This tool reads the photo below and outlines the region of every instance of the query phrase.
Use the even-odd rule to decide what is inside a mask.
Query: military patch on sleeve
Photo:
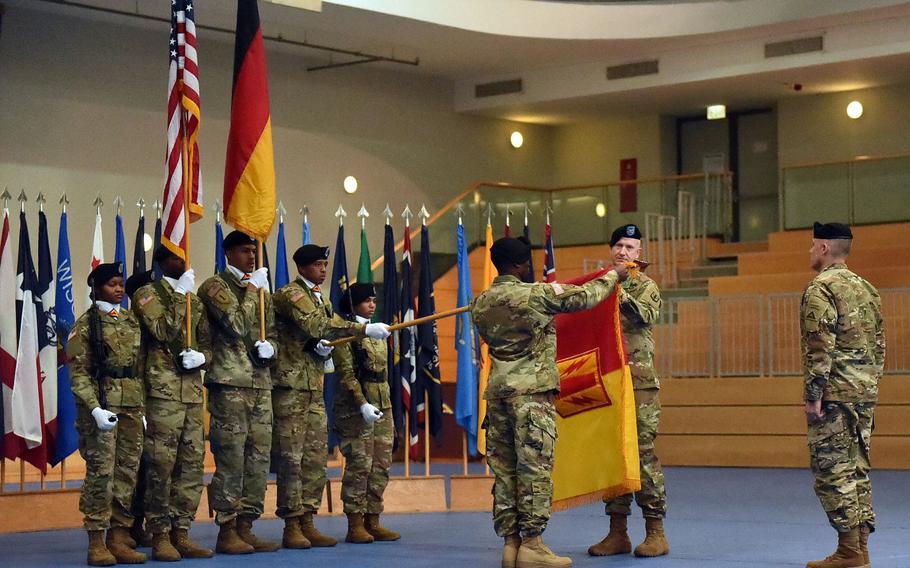
[[[207,293],[210,298],[214,298],[221,293],[224,288],[221,283],[216,282],[212,284]]]
[[[295,304],[302,298],[306,295],[302,292],[298,292],[291,296],[290,301]]]
[[[561,285],[561,284],[554,282],[553,282],[549,284],[553,289],[556,294],[560,295],[564,293],[564,289]]]
[[[72,340],[78,333],[78,329],[74,327],[70,332],[68,336],[68,341]]]
[[[153,299],[153,298],[152,294],[147,294],[138,300],[139,305],[142,306],[146,305],[147,303]]]

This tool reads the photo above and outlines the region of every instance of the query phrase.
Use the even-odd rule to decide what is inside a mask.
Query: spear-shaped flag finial
[[[425,226],[427,225],[427,220],[429,219],[430,215],[423,203],[419,212],[418,211],[418,216],[421,220],[422,225]]]
[[[527,202],[525,202],[524,207],[524,225],[528,226],[529,222],[529,217],[532,212],[531,211]]]
[[[39,205],[39,210],[40,212],[44,212],[44,206],[46,202],[46,198],[43,192],[39,191],[39,193],[37,197],[36,196],[36,201]]]
[[[221,223],[222,219],[222,207],[220,199],[216,198],[212,207],[212,209],[215,214],[216,219],[216,223]],[[158,202],[155,202],[156,208]]]
[[[492,219],[495,215],[495,213],[493,205],[491,202],[488,202],[487,207],[487,225],[492,225]]]
[[[144,199],[140,197],[136,204],[139,209],[139,214],[140,218],[144,218],[145,214],[145,207],[146,203]]]
[[[117,215],[120,215],[123,204],[123,200],[121,196],[118,195],[114,200],[113,203],[116,207]]]
[[[101,196],[100,191],[96,196],[95,200],[93,201],[93,205],[94,205],[96,209],[96,213],[100,214],[100,210],[104,203]]]
[[[8,203],[9,201],[12,197],[8,190],[8,188],[5,188],[2,194],[0,194],[0,199],[2,199],[3,203],[3,207],[4,209],[8,209]]]
[[[59,201],[62,207],[62,213],[66,213],[67,207],[67,203],[68,205],[69,201],[67,194],[64,191]]]
[[[282,201],[279,200],[276,210],[277,213],[279,217],[279,223],[283,223],[284,222],[284,218],[287,212],[287,211],[282,202]]]
[[[459,226],[463,224],[463,218],[465,211],[464,204],[460,202],[455,206],[455,211]]]
[[[155,209],[156,213],[156,219],[160,219],[161,217],[162,210],[162,206],[161,202],[157,199],[156,199],[153,204],[153,208]]]
[[[339,226],[343,226],[344,222],[344,217],[348,216],[342,205],[340,204],[338,208],[335,213],[335,215],[339,220]]]
[[[303,217],[303,219],[304,223],[308,223],[309,207],[305,204],[300,208],[299,212]]]
[[[25,192],[24,189],[21,189],[20,193],[17,199],[20,203],[20,211],[23,212],[25,211],[25,204],[27,200],[27,197]]]
[[[365,207],[365,203],[362,203],[361,207],[357,214],[357,215],[361,220],[361,224],[362,228],[365,228],[365,221],[368,216],[369,218],[369,213]]]
[[[413,215],[407,203],[406,206],[401,216],[405,221],[406,226],[410,226],[410,221],[413,216]]]
[[[552,201],[547,201],[545,210],[546,216],[546,224],[550,224],[550,214],[554,211],[552,205]]]
[[[394,216],[393,212],[390,208],[389,204],[387,203],[384,211],[383,212],[386,221],[386,225],[390,225],[391,221]]]

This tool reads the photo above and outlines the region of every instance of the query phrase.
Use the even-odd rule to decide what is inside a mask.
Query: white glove
[[[183,295],[195,289],[195,274],[194,269],[190,268],[180,276],[174,289],[179,294]]]
[[[98,407],[94,408],[91,413],[91,414],[94,419],[99,430],[104,431],[109,431],[115,428],[117,423],[117,415],[111,412]]]
[[[258,341],[254,344],[257,349],[258,356],[262,359],[270,359],[274,356],[275,352],[274,347],[267,341]]]
[[[378,408],[369,403],[365,403],[360,407],[360,411],[364,419],[367,424],[372,424],[382,418],[383,414]]]
[[[329,345],[327,340],[321,339],[314,348],[314,350],[318,355],[322,357],[326,357],[330,355],[334,348],[334,346]]]
[[[373,339],[380,339],[380,340],[388,338],[391,334],[388,324],[381,323],[372,323],[366,324],[365,331],[366,336]]]
[[[142,419],[143,429],[143,430],[147,430],[147,420],[145,416],[142,416],[141,421]]]
[[[269,285],[268,278],[268,268],[263,267],[252,272],[250,277],[249,282],[258,289],[268,289]]]
[[[180,353],[182,365],[184,369],[189,370],[195,369],[205,364],[206,360],[203,353],[187,348]]]

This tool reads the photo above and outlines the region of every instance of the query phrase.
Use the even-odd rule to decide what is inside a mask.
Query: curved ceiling
[[[897,5],[907,3],[891,0],[708,0],[666,3],[580,3],[526,0],[323,0],[327,4],[333,4],[472,31],[498,35],[528,38],[602,40],[664,38],[715,33],[797,21]]]

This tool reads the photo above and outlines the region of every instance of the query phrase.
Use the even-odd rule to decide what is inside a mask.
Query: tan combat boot
[[[664,533],[662,519],[653,517],[646,517],[646,539],[634,549],[634,555],[638,557],[653,557],[665,555],[669,553],[669,546]]]
[[[523,537],[516,559],[515,568],[564,568],[571,567],[573,563],[571,559],[567,557],[561,557],[552,552],[543,541],[541,535],[531,537]]]
[[[182,557],[195,559],[200,558],[210,558],[215,554],[212,550],[200,546],[190,539],[188,533],[188,529],[177,528],[173,528],[170,534],[172,544]]]
[[[301,527],[303,534],[311,543],[312,547],[332,547],[336,545],[338,541],[331,537],[324,535],[316,529],[313,518],[315,514],[308,512],[301,517]]]
[[[277,551],[280,547],[278,543],[261,540],[251,530],[254,518],[246,516],[242,516],[237,519],[236,527],[237,533],[241,540],[252,546],[255,552],[272,552]]]
[[[111,566],[116,564],[117,560],[108,549],[104,541],[104,530],[87,530],[88,538],[87,564],[91,566]]]
[[[172,544],[168,533],[154,533],[152,543],[152,559],[158,561],[171,562],[181,561],[182,557],[178,550]]]
[[[859,541],[861,553],[865,564],[865,568],[871,568],[871,563],[869,558],[868,547],[868,542],[871,530],[868,526],[860,526]]]
[[[504,537],[504,544],[502,556],[501,568],[516,568],[516,561],[521,541],[520,535],[518,533]]]
[[[588,554],[594,556],[606,556],[631,553],[632,549],[631,542],[627,530],[627,523],[628,517],[623,514],[614,514],[610,514],[610,526],[609,533],[600,542],[589,547]]]
[[[352,543],[363,544],[374,543],[374,538],[366,529],[364,525],[364,518],[362,513],[347,513],[348,527],[345,542]]]
[[[253,547],[242,540],[239,536],[236,529],[236,518],[220,525],[219,532],[216,544],[216,552],[230,555],[249,554],[255,552]]]
[[[838,546],[834,553],[823,560],[807,562],[806,568],[863,568],[866,564],[860,548],[860,531],[857,527],[847,532],[838,532]]]
[[[380,514],[366,514],[364,517],[366,531],[377,541],[398,541],[401,537],[400,533],[387,529],[380,524]]]
[[[145,563],[147,559],[146,555],[132,549],[128,544],[132,539],[129,538],[129,530],[124,527],[113,527],[108,530],[106,542],[107,548],[116,559],[118,564],[138,564]]]
[[[282,547],[290,549],[308,549],[312,546],[310,542],[303,534],[300,525],[300,516],[296,516],[286,518],[282,541]]]

